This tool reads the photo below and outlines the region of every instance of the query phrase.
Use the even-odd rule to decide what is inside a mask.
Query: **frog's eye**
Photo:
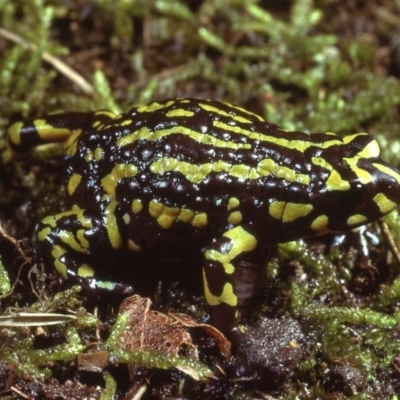
[[[347,201],[349,201],[349,205],[353,208],[357,208],[363,206],[367,200],[368,198],[368,194],[366,186],[360,183],[355,183],[349,190],[348,196],[347,197]]]

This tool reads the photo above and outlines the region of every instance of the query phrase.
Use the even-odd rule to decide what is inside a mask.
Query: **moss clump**
[[[107,108],[118,111],[166,97],[196,96],[219,99],[243,106],[288,129],[307,131],[348,133],[367,131],[377,138],[383,148],[383,158],[399,166],[400,131],[399,104],[399,34],[398,0],[355,2],[297,0],[290,2],[273,2],[226,0],[183,1],[179,0],[103,0],[62,3],[52,0],[20,0],[0,3],[0,43],[2,55],[0,62],[0,150],[7,124],[21,116],[38,115],[63,109],[80,111]],[[269,262],[267,288],[264,292],[261,309],[274,318],[289,312],[300,320],[309,340],[310,356],[280,392],[268,394],[277,398],[329,398],[333,395],[351,398],[394,398],[400,391],[396,353],[400,281],[397,262],[388,255],[387,247],[375,225],[365,231],[367,256],[349,240],[335,246],[326,238],[280,245]],[[37,253],[34,225],[41,218],[63,204],[61,191],[62,160],[0,165],[0,222],[7,232],[19,239],[25,255],[4,237],[0,237],[0,256],[8,274],[3,276],[2,314],[11,306],[26,304],[42,312],[75,310],[80,300],[75,292],[53,293],[62,287],[57,279],[44,272]],[[43,378],[50,376],[62,379],[55,366],[42,369],[47,361],[69,365],[82,346],[91,342],[95,318],[84,310],[81,318],[67,326],[61,325],[56,333],[66,339],[58,348],[53,342],[46,350],[36,349],[28,331],[9,329],[2,331],[9,350],[3,354],[16,371]],[[149,385],[153,391],[171,397],[190,395],[203,399],[206,392],[211,398],[235,396],[239,398],[255,395],[243,382],[224,380],[188,387],[165,379],[153,380]],[[400,238],[398,215],[393,213],[386,219],[396,244]],[[113,395],[121,383],[115,375],[116,384],[108,374],[101,383]],[[99,317],[106,324],[116,316],[104,304]],[[345,380],[346,372],[336,366],[342,362],[349,370],[350,381]],[[86,310],[91,310],[94,300],[83,297]],[[0,366],[0,379],[7,383],[9,376]],[[71,398],[64,384],[57,392]],[[26,386],[27,397],[36,392],[33,386]],[[9,280],[19,282],[9,294]],[[186,310],[197,312],[197,302]],[[134,362],[134,358],[125,354],[121,358]],[[46,389],[54,381],[46,380]],[[298,285],[289,291],[294,280]]]

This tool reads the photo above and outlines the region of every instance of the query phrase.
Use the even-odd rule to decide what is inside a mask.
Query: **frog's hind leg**
[[[100,129],[101,126],[105,126],[118,116],[110,111],[104,110],[93,112],[62,112],[45,115],[39,118],[27,119],[13,123],[8,129],[7,134],[7,140],[0,141],[0,160],[4,163],[8,162],[12,159],[22,159],[28,156],[43,159],[57,155],[64,154],[64,146],[71,151],[74,149],[73,144],[76,138],[87,128],[93,128]],[[56,145],[62,143],[61,147]]]
[[[7,140],[4,144],[0,146],[0,157],[3,162],[8,162],[11,158],[20,159],[33,155],[31,153],[35,148],[34,155],[40,159],[42,154],[48,154],[44,150],[51,144],[65,142],[76,134],[80,134],[81,130],[93,117],[93,113],[73,112],[62,112],[47,115],[40,118],[27,119],[13,123],[8,129],[7,134]],[[49,152],[48,156],[52,156],[58,153]]]
[[[94,294],[100,291],[110,291],[115,293],[124,294],[132,292],[132,286],[106,281],[97,280],[95,276],[94,269],[85,261],[94,259],[108,252],[112,252],[115,248],[116,243],[111,243],[109,229],[106,225],[101,217],[92,215],[84,210],[80,209],[76,209],[71,211],[62,212],[55,215],[44,218],[41,222],[38,229],[38,237],[42,247],[46,264],[52,265],[65,280],[69,278],[81,284],[87,293]]]

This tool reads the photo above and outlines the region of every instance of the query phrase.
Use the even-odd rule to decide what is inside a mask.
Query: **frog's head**
[[[312,196],[312,203],[318,211],[319,215],[314,221],[313,229],[315,233],[320,234],[329,231],[338,231],[355,228],[377,219],[394,210],[400,202],[400,173],[395,169],[380,159],[380,149],[378,143],[367,134],[362,133],[343,137],[343,144],[339,146],[334,146],[324,149],[319,159],[315,158],[311,160],[320,172],[320,176],[324,176],[323,180],[314,179],[315,184]]]

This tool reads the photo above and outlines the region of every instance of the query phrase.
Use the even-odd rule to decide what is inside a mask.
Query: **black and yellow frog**
[[[234,325],[240,302],[233,277],[237,264],[243,262],[257,263],[262,261],[265,246],[298,238],[351,229],[379,218],[395,209],[400,200],[400,173],[379,158],[380,149],[376,141],[364,132],[342,137],[332,133],[307,134],[299,132],[287,132],[244,109],[220,102],[188,98],[157,102],[117,115],[109,111],[58,113],[41,118],[14,123],[9,129],[8,150],[3,152],[3,159],[26,156],[33,146],[57,141],[66,143],[66,189],[68,210],[45,218],[41,221],[38,232],[46,262],[54,266],[62,277],[78,281],[88,290],[105,289],[128,293],[132,288],[128,285],[96,280],[93,264],[94,257],[124,249],[137,253],[156,252],[161,255],[184,248],[191,248],[203,253],[203,275],[205,296],[211,311],[212,322],[226,332]]]

